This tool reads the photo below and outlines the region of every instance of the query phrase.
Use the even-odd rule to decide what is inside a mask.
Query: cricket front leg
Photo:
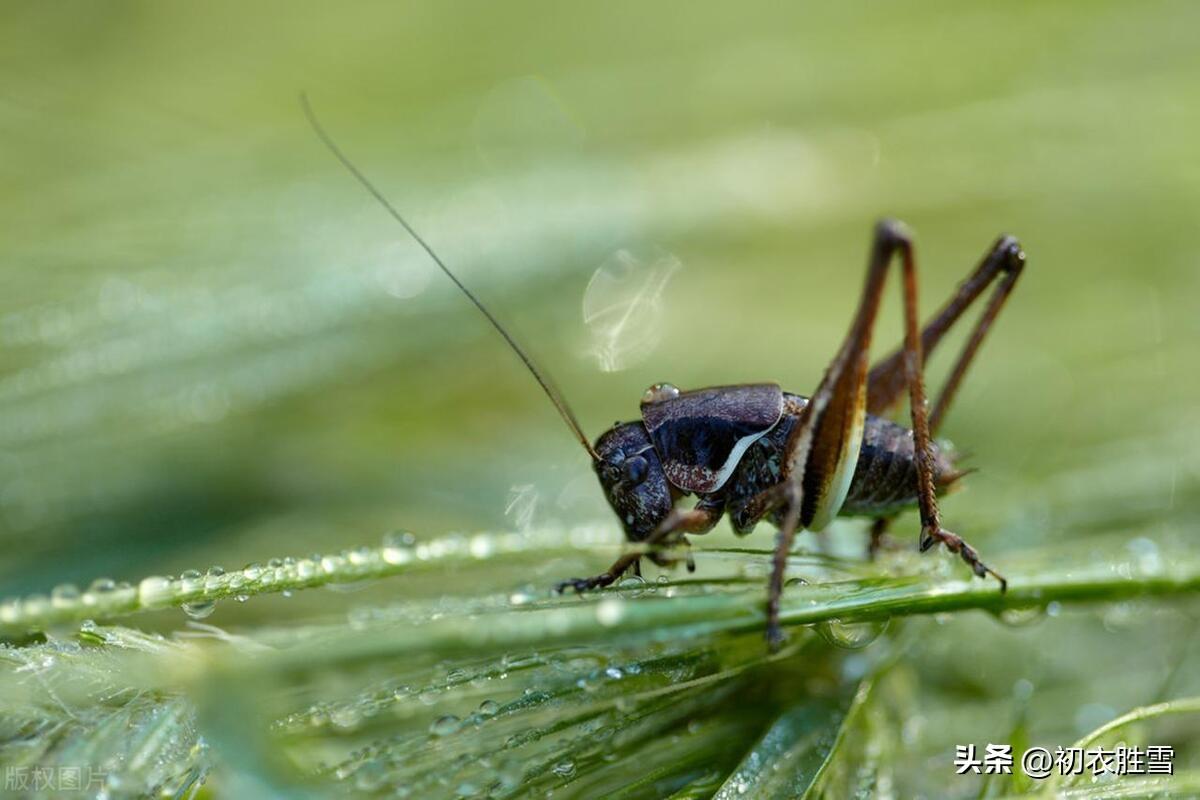
[[[702,502],[690,510],[673,509],[668,516],[642,543],[653,545],[668,541],[674,536],[690,533],[699,535],[710,531],[720,519],[724,510],[724,505],[711,505]],[[640,576],[640,560],[644,553],[630,553],[620,557],[604,572],[588,578],[574,578],[561,581],[553,589],[559,594],[571,587],[578,593],[611,585],[632,567]]]

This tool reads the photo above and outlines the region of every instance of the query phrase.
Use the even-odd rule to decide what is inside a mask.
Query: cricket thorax
[[[918,482],[913,435],[910,429],[882,417],[867,415],[863,432],[863,440],[847,496],[840,510],[839,515],[885,516],[918,503]],[[749,533],[759,520],[748,506],[749,499],[782,481],[787,442],[807,402],[805,397],[785,393],[784,413],[778,424],[749,448],[720,494],[725,498],[732,527],[740,534]],[[934,483],[941,493],[962,474],[956,470],[951,454],[934,443],[933,448]],[[778,525],[784,512],[782,508],[771,513],[771,521]]]

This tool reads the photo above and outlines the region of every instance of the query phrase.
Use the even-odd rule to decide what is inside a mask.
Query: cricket
[[[940,543],[963,560],[979,578],[994,577],[1003,593],[1008,585],[961,536],[943,527],[937,498],[955,487],[972,470],[959,468],[953,451],[933,441],[970,366],[1021,274],[1027,257],[1016,237],[1001,235],[938,311],[921,327],[918,309],[918,270],[913,238],[904,224],[889,219],[877,223],[870,246],[864,286],[847,334],[811,396],[787,393],[774,383],[721,386],[683,391],[668,383],[653,384],[641,398],[639,420],[616,424],[591,442],[554,381],[331,138],[304,95],[300,100],[308,121],[326,148],[406,231],[495,328],[533,376],[588,455],[604,493],[629,542],[656,549],[623,555],[601,574],[561,581],[555,589],[582,592],[611,585],[629,570],[640,575],[641,557],[666,568],[679,560],[659,550],[689,545],[687,536],[706,534],[726,515],[736,535],[747,535],[764,519],[778,528],[766,601],[766,638],[773,651],[781,645],[780,605],[789,553],[798,530],[822,531],[837,515],[873,518],[868,549],[873,556],[898,513],[916,507],[920,521],[919,549],[924,553]],[[927,407],[923,362],[975,301],[987,294],[993,288],[931,409]],[[871,366],[869,352],[888,275],[893,263],[900,269],[904,335],[898,349]],[[908,394],[911,428],[887,418]],[[683,499],[695,496],[695,504],[683,509]]]

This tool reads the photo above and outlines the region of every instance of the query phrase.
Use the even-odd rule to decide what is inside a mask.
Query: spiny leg
[[[1001,592],[1007,589],[1006,579],[987,566],[980,560],[976,551],[959,536],[942,528],[933,479],[933,460],[922,370],[921,340],[918,334],[916,267],[912,242],[904,236],[899,244],[903,269],[903,285],[905,328],[905,365],[906,379],[909,389],[915,453],[918,470],[918,496],[922,527],[920,548],[923,552],[940,541],[953,553],[957,553],[980,578],[990,574],[1000,582]]]
[[[930,435],[937,433],[974,357],[1012,290],[1024,267],[1025,255],[1016,239],[1010,236],[1000,236],[972,273],[963,281],[941,309],[926,324],[921,333],[922,355],[927,357],[968,308],[980,297],[999,275],[1005,276],[995,287],[985,308],[951,370],[945,386],[940,391],[929,416]],[[868,412],[875,414],[884,413],[896,404],[904,387],[903,347],[872,367],[868,377]],[[871,527],[867,556],[872,560],[891,538],[886,534],[896,516],[876,518]]]
[[[870,343],[888,267],[894,252],[907,238],[897,223],[883,221],[877,226],[870,257],[866,281],[851,328],[788,438],[781,484],[774,495],[763,493],[763,503],[786,507],[776,544],[767,602],[767,640],[774,650],[783,639],[778,614],[788,555],[797,527],[820,529],[835,515],[842,502],[857,459],[865,413],[867,370]]]
[[[667,541],[676,534],[701,534],[709,532],[718,522],[724,511],[724,505],[707,504],[702,501],[695,508],[688,510],[673,509],[666,519],[648,536],[643,540],[643,544],[652,545]],[[559,593],[568,588],[581,592],[610,585],[632,567],[640,576],[640,560],[644,553],[630,553],[621,556],[604,572],[592,577],[567,579],[556,584],[554,590]],[[689,555],[689,572],[693,569]]]
[[[995,288],[984,311],[959,355],[945,386],[941,391],[929,419],[931,432],[936,433],[959,386],[984,337],[1001,309],[1022,271],[1026,259],[1018,241],[1010,236],[1002,236],[997,240],[972,273],[963,281],[945,304],[926,324],[921,333],[922,356],[926,359],[968,308],[981,296],[997,277],[1003,274],[1004,278]],[[904,359],[905,350],[903,346],[873,366],[868,376],[867,411],[873,414],[884,414],[897,403],[906,385]]]
[[[891,256],[899,252],[902,275],[905,339],[899,360],[910,399],[918,477],[918,493],[922,524],[922,550],[932,546],[926,542],[941,541],[971,565],[976,574],[994,574],[1004,587],[1004,579],[981,563],[975,551],[955,535],[942,529],[933,480],[933,463],[922,370],[922,346],[917,309],[916,263],[911,239],[901,225],[886,220],[877,226],[865,285],[852,327],[788,440],[784,481],[790,488],[785,516],[777,542],[768,597],[767,640],[775,648],[783,637],[779,624],[779,605],[787,556],[797,526],[821,529],[839,509],[856,462],[867,401],[867,365],[870,343]],[[951,324],[963,309],[952,310]]]
[[[768,591],[766,638],[770,652],[777,652],[785,640],[780,623],[780,606],[788,557],[790,553],[795,534],[800,522],[801,506],[801,498],[793,495],[788,501],[787,509],[779,529],[773,558],[771,579]]]

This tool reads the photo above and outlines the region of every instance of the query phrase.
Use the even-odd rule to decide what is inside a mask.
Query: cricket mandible
[[[875,552],[892,519],[902,510],[917,507],[921,525],[919,548],[925,552],[939,543],[963,559],[978,577],[994,576],[1003,592],[1007,581],[983,562],[974,548],[942,525],[937,497],[956,485],[968,471],[957,468],[954,455],[933,440],[970,365],[1023,270],[1026,256],[1015,237],[1001,236],[943,306],[921,328],[917,308],[917,265],[912,237],[901,223],[887,219],[877,224],[870,249],[865,284],[848,333],[811,396],[791,394],[772,383],[720,386],[684,392],[667,383],[651,385],[641,400],[641,420],[617,424],[591,442],[550,377],[332,140],[302,95],[302,108],[318,137],[333,155],[408,233],[496,329],[534,377],[589,456],[606,497],[630,542],[659,547],[687,544],[687,536],[707,533],[727,514],[736,535],[747,535],[764,518],[778,528],[767,598],[767,640],[774,650],[782,641],[779,609],[788,557],[797,530],[821,531],[838,515],[874,518],[869,551]],[[992,286],[991,293],[931,410],[927,409],[922,363],[966,310]],[[871,367],[868,354],[886,281],[892,263],[898,264],[902,286],[904,335],[900,347]],[[631,569],[639,575],[642,556],[664,567],[675,563],[671,557],[655,550],[625,554],[598,576],[562,581],[555,589],[583,591],[608,586]],[[908,394],[911,429],[884,418]],[[677,508],[685,496],[697,497],[692,508]]]

